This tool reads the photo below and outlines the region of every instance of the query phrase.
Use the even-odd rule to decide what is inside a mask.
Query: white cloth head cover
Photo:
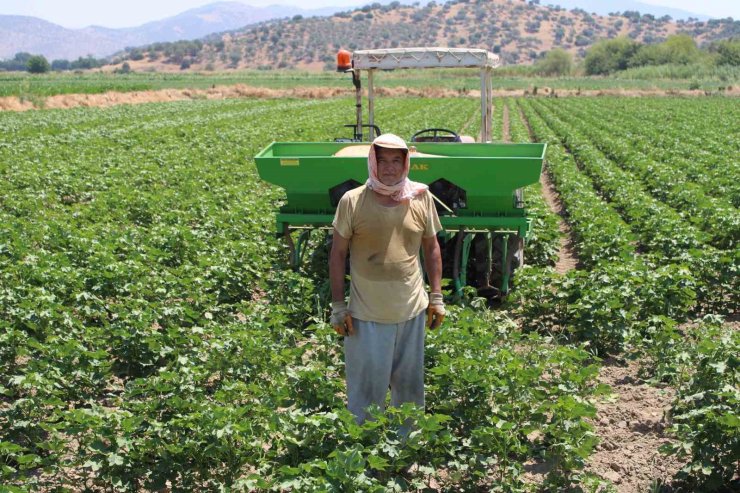
[[[393,134],[387,133],[379,136],[372,142],[368,157],[368,179],[365,185],[372,190],[383,195],[390,196],[394,200],[399,202],[409,200],[419,194],[428,189],[427,185],[409,180],[408,176],[410,168],[410,155],[407,145],[403,139]],[[401,182],[391,186],[383,184],[378,177],[378,172],[376,152],[376,146],[385,148],[396,149],[401,149],[405,151],[405,158]]]

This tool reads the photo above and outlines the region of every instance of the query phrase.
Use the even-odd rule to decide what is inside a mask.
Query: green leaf
[[[124,458],[121,456],[117,454],[113,453],[108,456],[107,460],[108,464],[112,466],[119,465],[123,465],[124,463]]]
[[[373,469],[381,471],[385,471],[389,463],[385,458],[374,455],[368,455],[367,459],[369,466]]]
[[[101,462],[90,459],[85,462],[82,467],[85,468],[89,468],[93,470],[93,471],[97,471],[101,469],[102,465],[102,463]]]

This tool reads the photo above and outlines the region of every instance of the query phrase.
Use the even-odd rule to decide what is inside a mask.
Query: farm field
[[[40,98],[62,94],[98,94],[110,91],[123,92],[169,89],[207,89],[213,86],[228,86],[237,84],[274,89],[290,89],[298,87],[351,88],[348,76],[331,71],[321,72],[310,72],[294,70],[242,70],[225,72],[135,72],[120,74],[107,72],[59,73],[36,75],[14,72],[0,72],[0,97]],[[655,90],[660,91],[698,89],[715,92],[740,84],[740,72],[729,70],[718,75],[706,74],[684,78],[661,77],[658,73],[648,78],[640,77],[639,73],[630,74],[630,78],[603,77],[528,77],[501,75],[494,78],[494,87],[503,90],[530,90],[534,87],[547,87],[557,90]],[[468,69],[425,72],[379,72],[376,80],[384,87],[428,88],[431,76],[436,81],[433,86],[462,91],[480,89],[479,77]]]
[[[544,182],[524,190],[536,226],[511,298],[493,311],[471,295],[450,310],[443,328],[427,334],[427,410],[404,408],[378,414],[376,420],[358,427],[344,407],[343,359],[339,339],[326,322],[329,304],[326,259],[320,237],[300,273],[287,269],[287,248],[274,237],[274,214],[283,192],[259,180],[252,156],[272,141],[317,141],[342,136],[354,102],[348,98],[198,101],[0,114],[0,491],[552,491],[565,490],[634,492],[684,487],[689,491],[729,491],[738,486],[737,462],[740,458],[740,333],[738,329],[740,212],[740,108],[732,98],[600,98],[496,98],[494,139],[549,142]],[[420,128],[442,126],[477,135],[479,103],[474,99],[381,98],[375,118],[383,130],[407,137]],[[416,430],[404,441],[397,429],[410,418]],[[625,402],[626,390],[651,396],[636,404]],[[552,212],[553,192],[560,210]]]

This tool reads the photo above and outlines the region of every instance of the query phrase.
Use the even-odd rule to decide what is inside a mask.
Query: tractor
[[[427,184],[434,198],[443,229],[438,236],[443,258],[443,276],[454,281],[454,295],[462,297],[465,285],[475,287],[478,295],[491,301],[503,299],[510,290],[514,271],[524,263],[524,248],[533,223],[524,206],[522,188],[539,180],[546,148],[545,143],[504,143],[491,141],[492,117],[492,71],[501,64],[497,55],[482,49],[446,48],[397,48],[338,52],[337,70],[351,75],[355,91],[355,122],[344,126],[352,129],[352,136],[328,142],[273,142],[255,156],[258,173],[263,180],[283,188],[288,199],[276,215],[277,235],[287,240],[292,268],[296,268],[301,264],[312,230],[327,230],[330,236],[336,206],[345,192],[363,184],[367,178],[367,157],[370,142],[382,132],[375,121],[374,74],[379,70],[438,68],[472,68],[480,71],[481,129],[478,139],[460,135],[447,128],[426,128],[414,133],[408,140],[411,164],[409,179]],[[368,120],[363,122],[363,72],[367,73]]]

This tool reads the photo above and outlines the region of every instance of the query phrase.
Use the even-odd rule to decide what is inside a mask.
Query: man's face
[[[378,172],[378,178],[384,185],[391,186],[395,185],[403,179],[403,174],[405,158],[405,152],[401,149],[392,149],[376,147],[376,153]]]

